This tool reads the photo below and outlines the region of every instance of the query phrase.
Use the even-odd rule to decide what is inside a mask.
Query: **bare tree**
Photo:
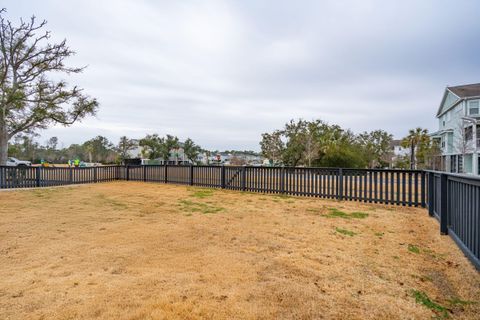
[[[462,161],[464,161],[466,155],[474,151],[473,130],[475,130],[475,127],[469,124],[465,125],[465,119],[459,119],[456,125],[456,130],[458,133],[458,135],[454,135],[455,138],[454,143],[454,147],[456,151],[462,156]],[[463,164],[460,173],[465,173],[465,167]]]
[[[3,17],[7,9],[0,9],[0,165],[5,165],[8,154],[8,143],[11,138],[20,133],[31,133],[38,129],[43,129],[55,124],[70,125],[86,116],[95,114],[98,104],[96,100],[85,95],[79,87],[69,88],[64,80],[55,81],[47,77],[53,73],[69,74],[82,72],[84,68],[67,67],[63,61],[75,53],[66,44],[66,39],[56,44],[49,43],[50,31],[40,31],[46,26],[46,20],[38,23],[33,15],[28,21],[20,20],[18,27]]]

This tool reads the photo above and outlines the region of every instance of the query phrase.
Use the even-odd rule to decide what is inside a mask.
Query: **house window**
[[[465,128],[465,133],[464,131],[465,136],[465,140],[468,141],[472,140],[473,138],[473,127],[471,126],[469,126]]]
[[[468,114],[472,116],[476,116],[480,115],[480,100],[472,100],[468,102]]]
[[[480,148],[480,125],[477,125],[476,128],[476,137],[477,143],[476,141],[477,147],[478,148]],[[479,172],[480,174],[480,169]],[[479,158],[480,160],[480,157]]]
[[[463,155],[458,155],[458,168],[457,172],[459,173],[463,173]]]
[[[456,168],[457,158],[455,155],[451,155],[453,156],[450,156],[450,172],[454,173],[456,172]]]

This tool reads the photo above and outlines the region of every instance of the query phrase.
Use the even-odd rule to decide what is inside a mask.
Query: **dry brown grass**
[[[451,299],[480,302],[480,277],[449,237],[439,235],[437,223],[422,209],[373,205],[215,190],[210,191],[182,186],[128,182],[117,182],[92,185],[0,193],[0,319],[191,319],[204,318],[227,319],[337,318],[350,319],[423,319],[446,315],[415,302],[413,289],[425,293],[436,303],[447,308],[446,316],[465,319],[479,318],[480,304],[451,303]],[[358,211],[368,213],[367,217],[350,214]],[[337,214],[329,208],[336,208],[344,213]]]

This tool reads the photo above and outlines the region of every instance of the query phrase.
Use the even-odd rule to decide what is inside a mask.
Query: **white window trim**
[[[476,99],[477,100],[472,100],[468,101],[468,105],[467,109],[468,111],[468,115],[480,115],[480,100]],[[476,108],[478,110],[477,113],[473,114],[469,111],[473,108]],[[476,102],[476,106],[472,106],[470,105],[474,102]]]

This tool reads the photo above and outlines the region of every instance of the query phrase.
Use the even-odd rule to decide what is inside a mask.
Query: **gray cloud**
[[[86,120],[69,128],[57,127],[41,132],[44,139],[56,134],[65,144],[82,141],[98,134],[104,135],[115,141],[122,135],[141,137],[147,133],[176,134],[181,138],[192,137],[203,146],[212,149],[239,148],[258,149],[260,134],[280,127],[291,118],[318,118],[350,128],[356,132],[381,128],[401,138],[410,127],[420,126],[436,130],[435,113],[445,85],[479,82],[480,69],[479,51],[480,5],[477,1],[382,1],[378,0],[354,1],[215,1],[85,1],[74,4],[64,1],[5,1],[11,20],[34,14],[49,21],[49,27],[57,39],[67,38],[69,45],[78,52],[71,60],[72,65],[89,65],[85,73],[67,79],[73,83],[77,83],[102,103],[98,118]]]

